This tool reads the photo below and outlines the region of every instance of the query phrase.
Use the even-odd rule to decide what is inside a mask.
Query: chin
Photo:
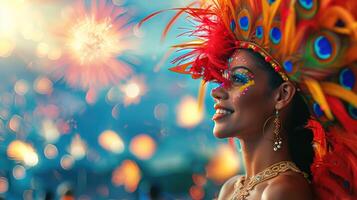
[[[231,137],[234,135],[229,130],[221,128],[218,126],[216,124],[213,130],[213,135],[217,138],[222,139]]]

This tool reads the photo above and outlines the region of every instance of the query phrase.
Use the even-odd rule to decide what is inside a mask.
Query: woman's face
[[[216,111],[212,119],[214,120],[215,124],[213,132],[215,136],[219,138],[234,137],[249,139],[253,139],[259,137],[262,132],[263,125],[266,119],[274,113],[274,104],[272,92],[269,85],[269,77],[267,72],[263,70],[261,66],[257,66],[258,64],[255,57],[245,50],[237,50],[229,60],[229,67],[225,76],[229,78],[231,82],[231,86],[228,89],[221,86],[212,90],[211,94],[216,102],[214,107]]]

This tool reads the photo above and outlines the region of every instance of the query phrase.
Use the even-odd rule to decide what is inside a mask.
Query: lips
[[[212,118],[212,120],[216,121],[220,119],[224,118],[232,114],[233,112],[234,114],[234,110],[228,108],[218,104],[215,104],[214,108],[216,111]]]

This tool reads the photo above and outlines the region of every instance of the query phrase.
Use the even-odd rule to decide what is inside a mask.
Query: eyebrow
[[[244,69],[248,71],[253,74],[255,73],[251,71],[251,70],[244,66],[238,66],[240,65],[236,66],[235,66],[228,70],[233,71],[237,69]]]

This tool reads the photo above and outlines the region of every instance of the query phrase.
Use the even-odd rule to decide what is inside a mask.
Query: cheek
[[[249,90],[254,87],[255,83],[254,80],[250,80],[248,83],[240,87],[234,92],[233,97],[233,102],[235,106],[237,106],[241,103],[238,102],[240,102],[242,97],[246,96]]]

